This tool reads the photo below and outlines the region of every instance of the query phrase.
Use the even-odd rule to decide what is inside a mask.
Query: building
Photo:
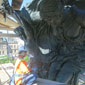
[[[0,56],[5,56],[9,55],[14,57],[17,56],[18,56],[18,49],[19,45],[16,39],[17,38],[12,38],[14,37],[10,38],[0,38]]]

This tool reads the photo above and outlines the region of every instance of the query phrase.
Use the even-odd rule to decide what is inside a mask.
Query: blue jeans
[[[31,74],[25,75],[22,80],[23,85],[30,85],[37,79],[37,75],[33,73]]]

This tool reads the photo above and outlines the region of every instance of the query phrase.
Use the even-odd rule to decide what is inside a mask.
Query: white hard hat
[[[26,46],[20,46],[19,48],[19,52],[22,51],[26,51],[28,50],[24,47]]]

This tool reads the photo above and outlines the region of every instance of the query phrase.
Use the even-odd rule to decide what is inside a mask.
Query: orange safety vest
[[[23,73],[23,75],[29,73],[30,73],[31,69],[28,68],[27,65],[26,61],[24,60],[20,57],[18,57],[15,64],[15,74],[17,74],[22,75]],[[15,85],[22,85],[22,80],[23,76],[15,76]]]

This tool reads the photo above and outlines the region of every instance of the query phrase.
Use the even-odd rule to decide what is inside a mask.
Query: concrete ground
[[[14,67],[13,64],[9,63],[10,64],[0,64],[0,85],[9,85],[9,81],[11,76],[12,76]]]
[[[9,85],[9,81],[11,76],[12,76],[14,69],[14,67],[12,63],[7,63],[9,64],[0,64],[0,85]],[[63,84],[56,82],[48,80],[38,78],[36,82],[37,83],[32,84],[35,85],[66,85],[64,84]]]
[[[10,78],[13,74],[14,69],[14,65],[11,63],[7,63],[9,64],[0,64],[0,85],[9,85],[9,82]],[[65,84],[64,84],[57,82],[44,79],[38,78],[35,84],[32,85],[67,85]],[[80,85],[85,85],[85,84],[77,84]]]

